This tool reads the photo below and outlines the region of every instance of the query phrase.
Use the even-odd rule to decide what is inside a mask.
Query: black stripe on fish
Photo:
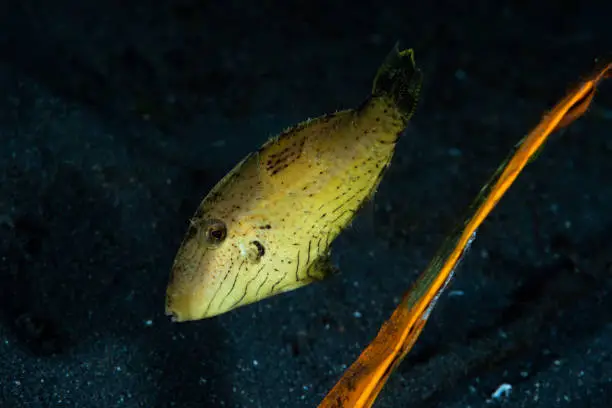
[[[236,285],[238,279],[240,275],[240,271],[245,264],[245,261],[243,260],[240,265],[235,275],[235,277],[231,287],[227,293],[226,294],[220,305],[221,308],[225,302],[228,298],[228,295],[233,292],[234,289]]]
[[[272,286],[269,292],[270,293],[272,294],[274,291],[274,290],[281,282],[285,277],[286,275],[286,273],[278,279]],[[276,268],[274,268],[276,272],[281,272]]]
[[[246,296],[248,290],[248,286],[258,277],[261,272],[265,267],[265,266],[266,265],[262,266],[246,284],[244,288],[243,294],[242,294],[240,298],[233,303],[230,307],[230,309],[232,309],[240,303]]]
[[[311,249],[312,239],[308,241],[307,258],[305,265],[308,266],[310,262],[310,253]]]
[[[260,284],[256,292],[255,296],[257,299],[260,290],[268,279],[269,275],[269,271],[266,271],[266,276],[262,282]]]
[[[295,274],[296,281],[300,281],[301,280],[299,276],[300,258],[300,252],[298,249],[297,256],[297,263],[296,267]]]

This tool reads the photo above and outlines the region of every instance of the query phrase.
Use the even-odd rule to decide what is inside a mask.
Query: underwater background
[[[595,58],[610,56],[612,6],[607,2],[383,1],[376,2],[320,1],[56,1],[27,0],[2,2],[0,15],[0,408],[64,407],[315,407],[369,342],[474,197],[512,147],[564,93],[594,66]],[[536,161],[530,164],[484,225],[416,345],[382,391],[375,407],[612,407],[612,84],[604,82],[588,115],[552,137]],[[332,245],[340,275],[208,320],[174,325],[164,314],[164,294],[171,263],[195,208],[207,191],[245,155],[286,127],[307,118],[359,105],[370,91],[375,70],[398,39],[402,47],[413,47],[424,76],[422,99],[370,209]],[[513,386],[509,396],[491,397],[502,383]]]

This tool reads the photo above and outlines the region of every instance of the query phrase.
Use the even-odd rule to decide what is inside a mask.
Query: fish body
[[[350,224],[360,206],[372,196],[392,158],[397,140],[405,128],[416,106],[421,83],[421,75],[415,64],[412,50],[399,51],[396,47],[380,68],[375,78],[372,93],[357,109],[350,109],[308,120],[288,129],[245,158],[215,186],[203,200],[191,220],[188,230],[175,258],[166,294],[166,312],[176,321],[195,320],[214,316],[277,294],[289,291],[326,277],[334,270],[329,261],[330,245],[340,232]]]

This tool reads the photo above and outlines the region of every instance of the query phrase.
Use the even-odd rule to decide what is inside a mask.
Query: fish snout
[[[165,314],[171,317],[173,322],[181,322],[200,319],[204,317],[205,311],[203,306],[202,295],[198,285],[194,282],[181,276],[179,271],[173,268],[167,288],[165,302]]]
[[[197,309],[194,304],[195,300],[193,294],[186,292],[179,294],[174,292],[171,286],[167,290],[165,305],[165,314],[171,317],[172,322],[182,322],[196,320],[203,316],[198,316]]]

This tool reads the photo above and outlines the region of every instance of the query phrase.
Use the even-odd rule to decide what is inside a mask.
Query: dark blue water
[[[46,1],[3,2],[0,16],[0,406],[12,408],[59,407],[314,407],[371,339],[457,219],[509,150],[538,120],[611,46],[610,6],[603,2],[549,2],[532,5],[485,2],[358,2]],[[608,407],[612,398],[612,233],[612,85],[604,83],[589,114],[552,139],[537,161],[530,165],[487,221],[414,350],[384,388],[376,407]],[[413,47],[425,77],[423,99],[370,211],[333,246],[341,274],[327,281],[205,321],[172,325],[163,313],[164,291],[170,266],[190,216],[203,196],[239,159],[285,127],[309,117],[357,105],[367,96],[376,67],[398,39],[404,47]],[[492,393],[505,382],[513,387],[510,395],[489,403]]]

